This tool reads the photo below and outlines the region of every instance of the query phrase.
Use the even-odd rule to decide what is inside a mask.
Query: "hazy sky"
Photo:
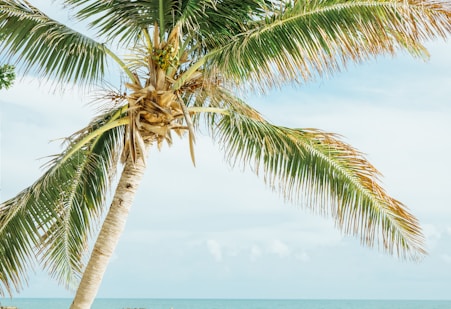
[[[451,43],[434,42],[427,45],[432,55],[428,63],[402,54],[393,59],[383,58],[356,66],[326,79],[300,87],[287,87],[264,96],[250,95],[246,98],[270,120],[276,124],[294,127],[312,127],[341,134],[344,140],[361,150],[382,173],[384,186],[391,195],[405,203],[419,219],[426,235],[429,254],[421,263],[405,262],[361,245],[356,238],[343,236],[330,219],[312,215],[306,210],[294,205],[284,204],[280,197],[265,187],[263,181],[248,171],[230,168],[215,145],[205,136],[199,134],[196,145],[197,167],[191,165],[187,140],[176,140],[172,148],[164,147],[162,151],[152,150],[148,162],[148,170],[142,183],[123,235],[105,276],[98,297],[131,297],[174,298],[197,297],[220,298],[368,298],[451,299],[451,167],[449,160],[451,149]],[[0,92],[1,116],[1,201],[5,201],[29,185],[42,174],[40,167],[47,160],[42,158],[60,151],[59,141],[48,141],[67,136],[86,125],[94,114],[90,96],[71,87],[63,94],[49,90],[48,85],[28,76],[18,80],[12,89]],[[17,297],[71,297],[72,293],[59,286],[42,271],[32,275],[28,285]]]

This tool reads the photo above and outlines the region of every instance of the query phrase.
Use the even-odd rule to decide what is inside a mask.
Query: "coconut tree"
[[[416,259],[425,254],[421,229],[417,220],[401,202],[389,196],[380,184],[379,173],[361,153],[332,134],[315,129],[288,128],[270,123],[238,95],[245,91],[263,92],[288,83],[302,83],[342,69],[349,63],[361,62],[381,54],[393,54],[402,49],[415,56],[426,57],[428,53],[422,44],[425,40],[448,36],[451,31],[451,8],[449,3],[430,0],[377,0],[365,1],[331,0],[278,1],[274,0],[107,0],[61,0],[65,7],[75,13],[74,18],[84,21],[91,27],[90,36],[79,32],[51,18],[26,0],[0,0],[0,34],[4,36],[0,52],[10,57],[23,72],[33,72],[62,85],[69,83],[103,87],[103,94],[97,98],[103,109],[88,125],[68,138],[62,153],[52,158],[45,172],[34,184],[0,205],[0,294],[11,293],[22,288],[29,270],[38,263],[63,285],[78,288],[71,308],[89,308],[94,300],[106,268],[125,225],[128,212],[146,166],[147,154],[150,148],[172,143],[174,135],[188,138],[190,159],[195,163],[195,134],[202,129],[223,149],[227,163],[251,166],[255,173],[263,176],[268,186],[282,193],[285,198],[333,217],[338,227],[345,233],[360,237],[361,243],[407,259]],[[105,206],[108,190],[119,166],[120,176],[111,204]],[[106,72],[106,65],[120,69],[120,78],[112,78]],[[89,238],[98,233],[95,245],[89,250]],[[111,80],[121,80],[116,89],[106,85]],[[104,217],[99,233],[97,222]]]
[[[2,64],[4,65],[0,65],[0,90],[3,89],[7,89],[12,86],[13,83],[15,78],[14,66],[7,64]]]
[[[7,89],[12,86],[13,83],[15,78],[14,66],[13,66],[9,64],[5,64],[1,65],[0,63],[0,90],[3,89]],[[0,36],[0,41],[2,40],[2,36]]]

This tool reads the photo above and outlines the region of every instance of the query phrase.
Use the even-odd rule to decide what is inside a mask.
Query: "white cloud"
[[[210,253],[214,258],[217,262],[221,262],[223,257],[222,249],[221,246],[218,241],[209,239],[207,242],[207,247]]]
[[[255,261],[256,260],[262,256],[262,250],[259,246],[254,244],[254,245],[251,246],[250,251],[250,259],[251,261]]]
[[[279,257],[283,258],[287,257],[291,255],[291,251],[289,247],[283,242],[279,240],[273,240],[270,245],[269,247],[269,251],[274,254],[278,255]]]
[[[446,230],[447,233],[450,237],[451,235],[451,227],[447,227]]]
[[[451,255],[449,254],[441,254],[440,257],[445,263],[450,264],[451,264]]]
[[[442,235],[442,233],[439,228],[435,225],[431,224],[423,224],[423,232],[426,238],[432,240],[436,239],[440,239]]]
[[[310,261],[310,256],[305,252],[298,252],[300,253],[296,253],[295,256],[296,259],[303,262],[307,262]]]

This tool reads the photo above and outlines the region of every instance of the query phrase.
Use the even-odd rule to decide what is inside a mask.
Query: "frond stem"
[[[150,52],[152,50],[153,46],[150,36],[150,35],[147,28],[143,28],[142,31],[143,34],[145,38],[145,40],[147,44],[147,46]]]
[[[160,36],[160,41],[163,41],[164,37],[165,28],[164,23],[164,0],[159,0],[159,12],[160,28],[160,32],[159,30]]]
[[[268,31],[275,27],[282,25],[287,22],[298,19],[299,18],[322,13],[325,12],[332,11],[337,10],[335,11],[341,10],[345,8],[358,7],[370,7],[374,6],[379,7],[387,7],[396,8],[407,5],[404,3],[400,5],[398,2],[392,3],[394,2],[384,2],[374,3],[374,1],[359,1],[357,2],[353,2],[339,3],[324,7],[322,7],[312,10],[303,12],[284,19],[279,20],[276,22],[268,25],[262,29],[261,29],[260,33]],[[249,36],[254,36],[259,33],[255,32]],[[413,4],[409,4],[409,6],[420,7]],[[424,6],[420,6],[421,8],[424,8]]]
[[[206,58],[210,55],[212,55],[218,52],[219,52],[218,48],[217,50],[214,50],[206,55],[200,59],[195,63],[189,67],[189,69],[179,76],[176,81],[172,86],[172,90],[176,91],[180,89],[187,79],[193,74],[206,62]]]
[[[189,139],[190,153],[193,164],[195,166],[194,145],[195,142],[194,127],[192,120],[187,108],[182,99],[179,93],[177,93],[178,101],[183,113],[183,115],[187,124],[188,128],[189,135]]]
[[[107,55],[109,55],[121,68],[127,75],[132,81],[136,81],[136,77],[135,76],[130,70],[124,62],[114,53],[104,45],[103,46],[103,47]]]
[[[129,121],[128,117],[124,117],[126,118],[121,118],[111,122],[103,126],[92,132],[79,141],[64,157],[61,163],[63,162],[87,143],[87,142],[96,137],[107,131],[119,126],[125,125],[129,123]]]
[[[194,113],[215,113],[225,115],[230,115],[230,112],[227,110],[222,108],[208,107],[190,107],[186,109],[189,111],[187,112]]]

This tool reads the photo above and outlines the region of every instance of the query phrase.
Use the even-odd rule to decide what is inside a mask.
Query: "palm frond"
[[[0,90],[4,88],[7,89],[13,85],[16,76],[15,75],[14,66],[7,64],[0,64]]]
[[[24,0],[1,0],[0,5],[0,34],[4,36],[0,44],[1,50],[13,60],[18,61],[20,65],[26,71],[32,70],[48,78],[52,77],[61,82],[97,82],[103,77],[105,66],[106,52],[103,45],[52,19]]]
[[[227,89],[223,87],[213,80],[202,80],[203,87],[198,87],[194,93],[185,93],[186,97],[185,100],[190,108],[194,115],[193,119],[196,127],[198,127],[201,119],[205,119],[207,127],[211,129],[211,133],[214,133],[216,120],[221,118],[223,114],[228,114],[230,110],[237,112],[240,114],[250,118],[263,121],[262,116],[254,109],[239,99]],[[190,85],[188,82],[188,88]]]
[[[107,192],[116,169],[124,137],[124,125],[118,125],[105,131],[101,128],[107,126],[118,118],[122,113],[123,108],[119,108],[99,116],[86,128],[70,138],[68,147],[63,153],[52,160],[46,173],[31,186],[15,197],[2,204],[0,210],[0,253],[0,264],[5,275],[1,280],[7,293],[11,291],[11,287],[21,289],[25,271],[32,263],[36,254],[50,274],[63,284],[69,286],[77,281],[83,270],[83,260],[87,247],[87,240],[102,213]]]
[[[426,56],[427,52],[422,44],[426,40],[445,36],[451,34],[451,7],[445,2],[434,1],[402,0],[355,1],[339,0],[302,0],[287,6],[280,12],[274,12],[265,19],[246,24],[247,30],[231,39],[228,43],[210,53],[209,58],[213,68],[217,69],[226,77],[239,83],[244,81],[249,85],[257,85],[261,89],[297,80],[308,80],[340,70],[350,62],[358,62],[382,54],[391,54],[400,49],[417,56]]]
[[[423,236],[417,220],[402,203],[389,196],[379,184],[379,173],[364,157],[361,153],[339,140],[335,135],[312,129],[292,129],[273,125],[259,118],[253,118],[232,110],[223,116],[215,125],[216,139],[224,148],[227,160],[233,165],[242,164],[250,167],[257,174],[263,173],[265,182],[284,196],[287,200],[299,203],[318,213],[332,216],[338,227],[348,234],[359,235],[362,243],[371,247],[376,246],[392,254],[396,254],[401,257],[416,259],[425,254],[423,247]]]
[[[180,24],[193,37],[196,42],[201,44],[205,50],[209,50],[227,43],[235,36],[240,34],[245,30],[244,25],[253,21],[261,19],[266,13],[265,8],[269,5],[271,1],[263,0],[249,0],[201,1],[191,0],[186,2],[182,9],[180,19]]]
[[[91,20],[91,26],[98,30],[98,34],[109,39],[118,39],[122,42],[127,42],[135,40],[139,37],[142,29],[147,29],[157,24],[164,30],[162,34],[170,32],[178,22],[192,35],[196,36],[198,40],[209,46],[220,37],[229,37],[241,31],[240,24],[253,18],[259,13],[263,12],[261,4],[269,1],[262,0],[228,0],[224,1],[196,0],[139,0],[135,1],[121,0],[104,1],[86,0],[65,0],[66,5],[78,8],[77,18]]]
[[[163,19],[163,29],[171,30],[175,25],[183,5],[184,1],[166,0],[162,2],[164,8],[160,8],[160,0],[139,0],[135,1],[121,0],[104,1],[84,0],[66,0],[65,4],[78,8],[77,17],[83,20],[90,20],[90,24],[93,29],[97,29],[99,35],[107,37],[108,40],[117,39],[121,42],[126,43],[137,40],[141,33],[142,29],[147,29],[155,25],[156,23],[160,25]]]
[[[37,218],[45,218],[48,214],[48,210],[36,209],[28,209],[20,208],[16,206],[29,196],[30,192],[22,192],[16,199],[5,202],[0,205],[0,296],[11,295],[15,291],[22,289],[23,285],[27,281],[29,269],[33,267],[36,260],[35,255],[36,251],[35,249],[39,241],[39,232],[36,223]]]

